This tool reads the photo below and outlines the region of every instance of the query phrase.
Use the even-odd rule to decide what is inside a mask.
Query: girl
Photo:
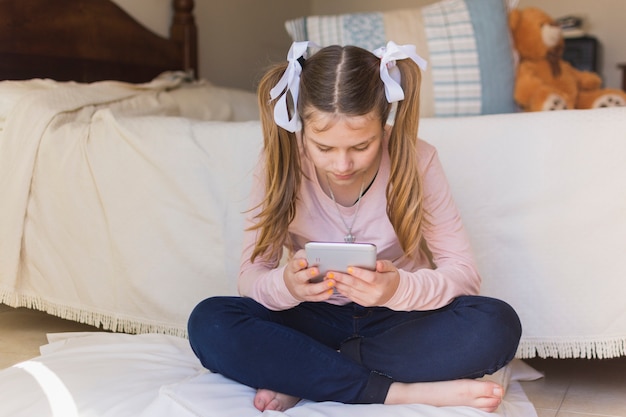
[[[206,368],[257,389],[254,404],[259,410],[286,410],[302,398],[317,401],[399,404],[418,403],[440,406],[466,405],[491,412],[502,402],[503,386],[476,378],[495,372],[514,358],[522,329],[515,311],[503,301],[478,296],[480,282],[467,237],[434,147],[418,139],[420,67],[426,64],[409,45],[389,44],[373,53],[354,46],[328,46],[304,60],[308,42],[296,42],[289,51],[288,62],[270,69],[261,81],[258,90],[264,141],[264,156],[256,170],[239,277],[239,291],[243,297],[212,297],[200,303],[191,314],[188,330],[191,346]],[[379,248],[375,272],[353,267],[346,273],[328,272],[322,282],[310,282],[320,271],[307,263],[302,249],[307,241],[369,241]],[[395,117],[392,125],[386,124],[395,102]],[[281,263],[284,246],[289,249],[288,261]]]

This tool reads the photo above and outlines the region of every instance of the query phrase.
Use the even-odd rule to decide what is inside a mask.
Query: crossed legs
[[[516,314],[506,303],[488,297],[460,297],[442,309],[422,312],[396,312],[383,308],[364,308],[355,304],[337,306],[325,303],[304,303],[287,311],[270,311],[249,298],[225,297],[207,299],[197,306],[190,318],[189,333],[191,345],[205,367],[213,371],[258,389],[255,401],[256,408],[283,410],[295,404],[300,397],[321,402],[327,400],[348,403],[419,403],[435,405],[466,405],[489,411],[496,409],[503,394],[502,388],[495,383],[473,380],[483,375],[493,373],[510,361],[515,353],[522,329]]]

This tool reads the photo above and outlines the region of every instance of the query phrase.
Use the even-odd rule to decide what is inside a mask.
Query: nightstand
[[[618,64],[618,68],[621,68],[622,72],[622,90],[626,91],[626,62],[624,63],[622,63]]]
[[[599,43],[595,37],[591,36],[580,36],[582,37],[569,38],[565,38],[564,43],[563,59],[571,63],[577,70],[597,72],[597,62]]]

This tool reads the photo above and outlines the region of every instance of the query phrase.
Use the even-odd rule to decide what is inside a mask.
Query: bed
[[[185,340],[187,316],[198,301],[212,295],[235,294],[243,220],[251,173],[263,143],[254,93],[220,87],[198,78],[193,1],[174,0],[171,39],[162,39],[144,28],[109,0],[0,1],[0,79],[0,119],[0,302],[15,307],[27,307],[92,325],[108,332],[53,335],[38,357],[0,372],[1,416],[107,416],[261,416],[250,404],[254,391],[202,369]],[[625,294],[626,267],[620,260],[626,248],[626,188],[620,178],[626,177],[626,109],[607,109],[594,111],[529,114],[475,114],[423,118],[419,136],[437,146],[475,248],[484,282],[483,292],[509,301],[519,311],[525,330],[516,361],[492,377],[508,386],[507,397],[495,416],[526,417],[537,415],[517,381],[541,376],[520,360],[533,357],[612,357],[626,355],[626,310],[616,294]],[[482,412],[462,407],[439,408],[416,405],[387,408],[304,402],[286,412],[263,415],[314,416],[484,416]],[[51,33],[62,33],[62,42],[48,42]]]
[[[181,136],[192,128],[194,121],[238,121],[258,119],[255,94],[246,91],[219,87],[194,77],[197,68],[196,33],[192,1],[172,1],[173,15],[170,39],[161,38],[140,25],[116,4],[103,0],[53,2],[31,0],[22,2],[0,1],[0,75],[4,80],[0,95],[0,127],[2,131],[2,195],[11,197],[2,199],[0,301],[10,305],[37,308],[55,315],[111,330],[133,332],[159,331],[183,335],[185,308],[170,307],[198,300],[201,293],[211,293],[211,287],[188,288],[182,294],[159,285],[178,285],[176,276],[198,277],[206,266],[194,260],[181,270],[167,260],[157,265],[155,256],[162,249],[127,240],[132,236],[155,236],[147,218],[139,219],[134,229],[132,217],[151,207],[164,207],[168,186],[156,185],[163,195],[136,199],[150,188],[139,175],[137,162],[154,163],[152,177],[165,176],[172,165],[159,171],[165,161],[150,161],[168,145],[179,153],[170,155],[169,164],[188,165],[183,174],[168,181],[171,192],[199,199],[189,185],[186,192],[175,183],[206,170],[206,161],[196,156],[190,161],[176,160],[183,157],[183,149],[201,151],[203,145],[175,148],[173,139],[149,127],[153,132],[139,132],[133,139],[112,128],[120,141],[110,141],[112,125],[104,121],[118,118],[143,123],[153,116],[155,126],[159,121],[181,129]],[[44,231],[30,221],[36,199],[48,216],[62,215],[53,230]],[[65,164],[59,174],[74,177],[69,182],[54,175],[38,175],[38,164],[56,164],[69,158],[76,162]],[[202,243],[192,248],[188,256],[202,258],[202,252],[211,252],[211,243]],[[172,294],[169,307],[147,293],[151,290]],[[113,192],[119,203],[99,205],[107,192]],[[97,121],[104,130],[94,127],[87,138],[81,126]],[[79,219],[75,214],[95,209],[101,216]],[[141,138],[151,134],[155,141],[142,150]],[[201,228],[206,229],[200,206],[195,206]],[[116,189],[114,182],[135,184],[124,190]],[[35,246],[57,248],[60,252],[40,251]],[[80,230],[93,232],[86,242]],[[122,213],[124,224],[117,224],[116,215]],[[231,292],[225,283],[218,292]],[[129,253],[122,247],[127,244],[135,248]],[[33,191],[41,185],[44,196]],[[122,235],[110,228],[119,227]],[[140,273],[133,265],[142,265]],[[47,139],[50,133],[58,139]],[[161,148],[148,149],[160,143]],[[108,243],[104,236],[114,237]]]
[[[197,75],[197,31],[193,14],[194,0],[172,1],[173,17],[169,39],[162,38],[140,26],[136,21],[113,2],[98,0],[82,0],[34,1],[14,2],[3,0],[1,6],[0,25],[3,29],[0,51],[0,79],[16,79],[49,78],[62,81],[68,80],[86,82],[105,80],[115,80],[133,82],[145,82],[151,80],[164,71],[178,70]],[[73,15],[68,16],[69,9]]]

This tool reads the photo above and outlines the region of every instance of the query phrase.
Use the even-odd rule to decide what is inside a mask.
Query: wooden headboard
[[[161,37],[143,26],[110,0],[0,0],[0,79],[14,79],[49,78],[62,81],[92,82],[102,80],[118,80],[132,82],[144,82],[167,70],[182,70],[197,76],[197,31],[193,14],[194,0],[172,0],[173,16],[169,39]]]

